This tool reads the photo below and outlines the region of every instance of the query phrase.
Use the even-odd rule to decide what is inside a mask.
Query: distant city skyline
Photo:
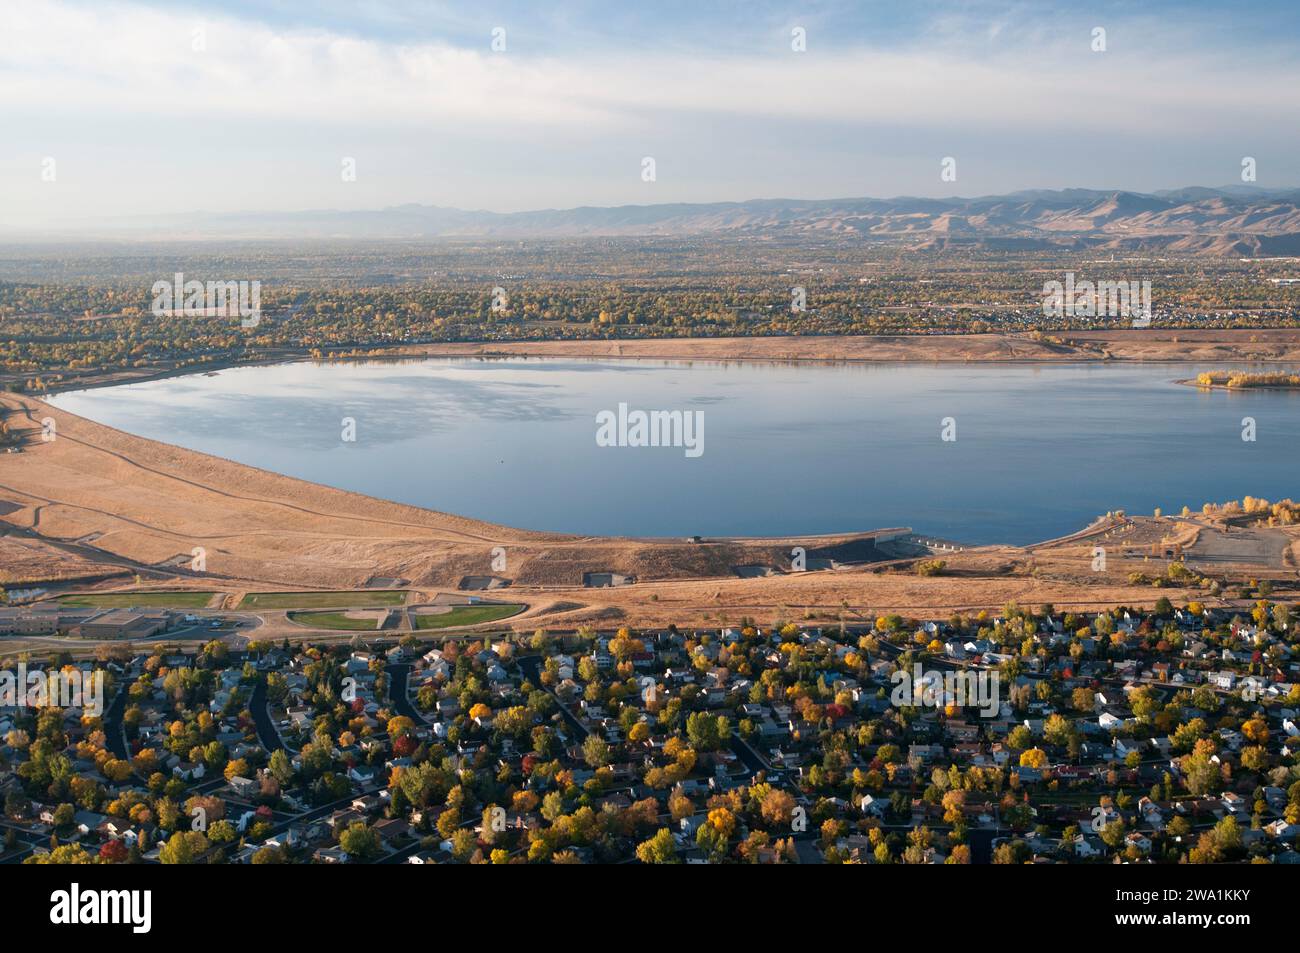
[[[965,197],[1070,187],[1140,191],[1239,184],[1243,157],[1253,157],[1260,189],[1295,187],[1300,146],[1300,10],[1284,3],[1247,3],[1226,12],[1209,3],[1095,4],[888,3],[657,5],[655,9],[566,1],[539,11],[524,3],[377,2],[360,9],[332,0],[301,10],[294,4],[128,2],[105,7],[80,0],[34,0],[9,9],[0,44],[0,106],[6,114],[6,148],[0,156],[0,227],[33,228],[133,215],[380,208],[411,203],[494,211],[776,198]],[[943,159],[954,158],[955,177],[941,177]]]

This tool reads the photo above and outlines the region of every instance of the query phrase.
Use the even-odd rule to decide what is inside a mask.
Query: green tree
[[[380,852],[380,842],[377,834],[362,821],[355,821],[339,836],[339,846],[352,858],[362,861],[368,861],[378,856]]]
[[[273,778],[282,786],[288,785],[294,777],[294,770],[287,754],[283,749],[278,749],[271,756],[269,763],[269,770]]]
[[[586,763],[593,769],[603,767],[609,763],[611,752],[610,746],[596,734],[590,734],[583,744],[583,756]]]

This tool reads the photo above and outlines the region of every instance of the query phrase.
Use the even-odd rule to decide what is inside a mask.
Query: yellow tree
[[[1041,749],[1036,747],[1023,751],[1019,760],[1020,766],[1041,769],[1047,767],[1048,763],[1048,759],[1046,753]]]

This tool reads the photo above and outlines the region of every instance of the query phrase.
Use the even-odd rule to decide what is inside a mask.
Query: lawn
[[[405,602],[406,592],[402,590],[356,590],[352,591],[258,592],[246,593],[239,605],[239,609],[356,608],[399,606]]]
[[[126,592],[73,594],[57,597],[61,605],[77,608],[87,607],[100,608],[143,607],[185,609],[206,608],[214,593],[210,591],[134,591]]]
[[[470,625],[502,619],[516,614],[526,607],[520,604],[487,604],[479,605],[453,607],[449,613],[430,615],[416,614],[416,627],[421,630]]]
[[[377,618],[351,618],[342,611],[314,611],[302,612],[292,611],[288,613],[288,618],[295,623],[313,627],[341,630],[376,630]]]

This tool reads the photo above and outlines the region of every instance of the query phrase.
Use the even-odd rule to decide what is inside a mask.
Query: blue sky
[[[26,0],[10,9],[0,40],[0,108],[6,118],[5,148],[0,151],[0,225],[36,226],[104,217],[204,210],[368,208],[410,202],[503,210],[580,205],[797,197],[986,194],[1030,188],[1088,187],[1145,190],[1238,182],[1242,157],[1256,158],[1259,186],[1300,184],[1300,5],[1292,3],[833,3],[357,2],[182,3],[141,1]],[[941,180],[941,160],[956,158],[957,181]],[[655,158],[656,179],[642,180],[642,159]],[[794,28],[805,30],[806,51],[790,48]],[[1091,49],[1097,27],[1105,29],[1106,51]],[[355,181],[340,174],[345,158],[355,159]],[[505,30],[505,50],[490,47],[497,27]]]
[[[242,1],[187,5],[194,11],[213,10],[285,28],[316,28],[392,41],[444,41],[469,47],[480,41],[486,25],[508,24],[531,49],[541,53],[575,52],[594,42],[611,43],[621,48],[711,50],[723,44],[739,51],[756,51],[777,35],[783,40],[786,26],[802,25],[819,33],[819,44],[829,48],[887,48],[969,28],[969,39],[978,46],[986,29],[996,25],[1008,35],[1054,30],[1059,23],[1153,22],[1171,28],[1192,26],[1214,31],[1214,42],[1228,42],[1249,49],[1253,44],[1277,42],[1300,27],[1300,6],[1285,0],[1226,4],[1221,0],[1082,2],[940,2],[936,0],[844,0],[822,3],[678,0],[649,3],[609,2],[448,2],[436,0],[385,2],[342,0],[248,2]],[[140,5],[174,11],[178,5],[170,0],[151,0]]]

